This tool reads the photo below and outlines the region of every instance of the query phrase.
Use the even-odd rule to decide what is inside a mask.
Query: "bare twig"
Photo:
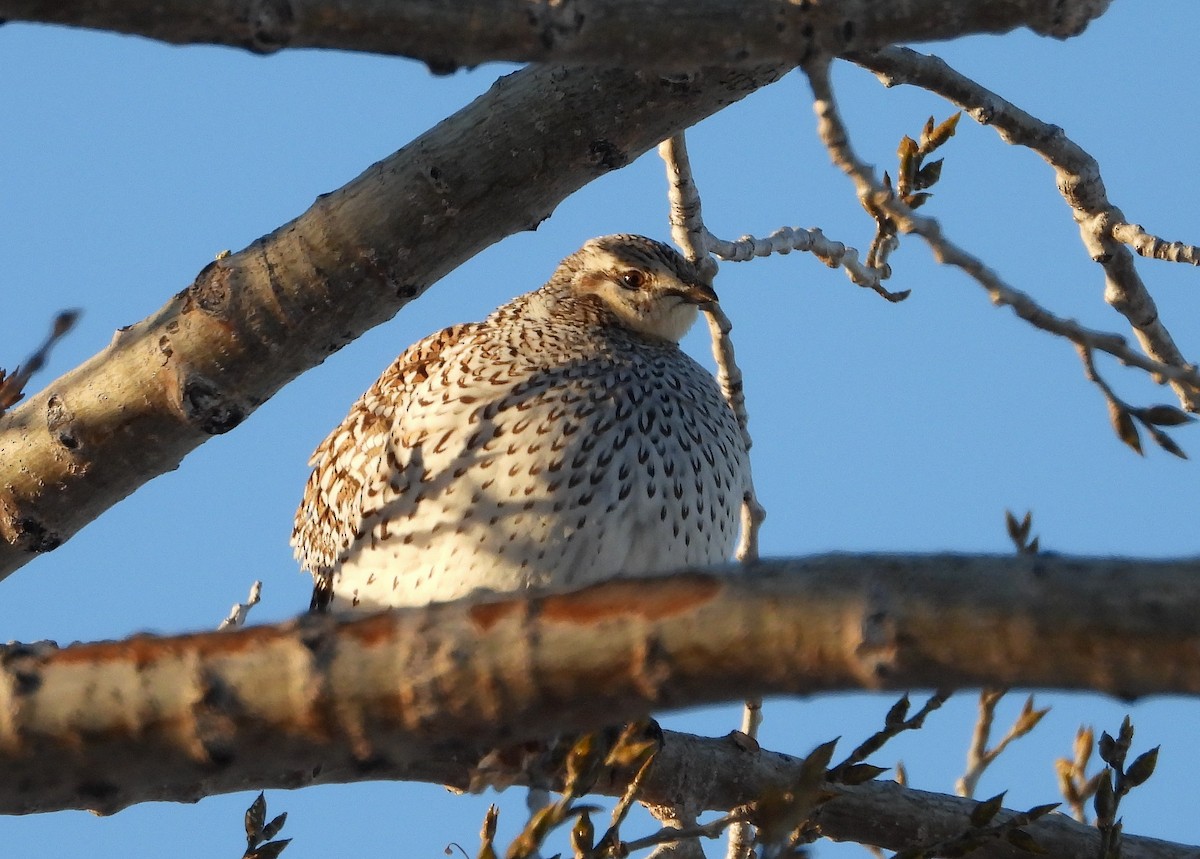
[[[1087,824],[1086,803],[1095,795],[1102,777],[1108,778],[1108,770],[1102,770],[1088,777],[1087,770],[1095,738],[1093,729],[1089,726],[1081,726],[1075,736],[1072,759],[1060,758],[1056,760],[1056,769],[1061,793],[1072,811],[1072,815],[1079,823]]]
[[[1111,232],[1114,239],[1128,245],[1141,256],[1164,261],[1200,265],[1200,247],[1180,242],[1168,242],[1154,235],[1147,233],[1141,225],[1125,223],[1117,223],[1112,226]]]
[[[715,276],[718,266],[709,253],[706,237],[711,235],[704,226],[700,195],[692,174],[684,133],[680,133],[660,143],[659,154],[666,164],[672,236],[688,258],[699,266],[703,274],[710,279]],[[743,377],[735,359],[733,344],[729,336],[733,325],[717,303],[703,309],[710,331],[719,387],[737,419],[747,451],[752,447],[752,440],[748,431],[748,415],[745,404]],[[740,540],[735,554],[738,561],[748,564],[759,559],[758,533],[767,511],[758,502],[748,464],[748,482],[741,508]],[[738,822],[731,826],[727,857],[733,859],[749,856],[753,845],[752,830],[748,823]],[[762,718],[762,699],[748,699],[745,704],[742,732],[755,741]]]
[[[1044,309],[1027,294],[1010,286],[980,260],[946,238],[939,223],[933,218],[916,214],[900,200],[895,198],[876,180],[870,167],[859,159],[850,145],[845,126],[835,103],[829,80],[827,63],[815,62],[806,66],[814,96],[814,105],[818,118],[818,133],[834,161],[854,182],[859,196],[871,199],[876,206],[895,219],[902,232],[919,234],[930,247],[937,262],[959,268],[985,288],[994,304],[1011,307],[1018,316],[1041,330],[1062,336],[1078,346],[1108,353],[1127,365],[1145,370],[1159,381],[1168,380],[1174,383],[1177,391],[1187,390],[1189,402],[1200,403],[1200,376],[1195,365],[1183,363],[1164,363],[1128,346],[1125,339],[1117,334],[1089,329],[1072,320],[1061,318]]]
[[[699,195],[692,174],[683,133],[660,143],[659,152],[667,167],[672,237],[684,250],[686,256],[699,266],[708,278],[715,275],[718,266],[708,253]],[[717,381],[738,422],[748,451],[752,444],[748,429],[748,416],[745,405],[743,377],[735,359],[733,346],[729,336],[733,325],[717,304],[704,308],[713,342],[713,354],[718,368]],[[767,513],[758,502],[751,479],[742,508],[741,538],[736,554],[738,560],[749,563],[758,559],[758,530]]]
[[[80,314],[79,310],[69,310],[61,312],[56,316],[49,334],[33,354],[10,375],[0,368],[0,416],[23,398],[25,393],[24,389],[32,376],[44,366],[54,345],[72,329]]]
[[[657,832],[639,839],[625,842],[624,846],[630,854],[636,851],[660,844],[676,842],[686,839],[705,838],[717,838],[729,827],[745,822],[748,811],[742,808],[704,824],[697,823],[682,827],[664,827]]]
[[[241,627],[244,623],[251,608],[259,603],[261,598],[262,582],[256,580],[252,585],[246,602],[233,604],[228,616],[218,625],[218,630]]]
[[[806,229],[795,227],[783,227],[762,238],[746,235],[733,242],[717,238],[706,227],[703,231],[704,244],[707,250],[725,261],[740,262],[760,257],[799,251],[810,252],[830,268],[842,267],[853,283],[872,290],[890,301],[900,301],[908,296],[909,291],[891,292],[880,285],[886,274],[884,269],[863,264],[856,249],[826,238],[820,229]]]
[[[1129,223],[1122,211],[1109,201],[1097,161],[1068,137],[1061,128],[1038,119],[945,64],[940,58],[897,47],[875,51],[849,53],[848,58],[877,74],[887,86],[909,83],[937,93],[967,111],[982,124],[994,126],[1006,142],[1034,150],[1054,168],[1059,189],[1081,231],[1081,238],[1090,257],[1105,269],[1105,301],[1129,320],[1146,354],[1159,363],[1184,370],[1188,379],[1162,374],[1171,381],[1183,406],[1190,411],[1200,410],[1200,391],[1196,390],[1194,369],[1183,357],[1160,318],[1155,304],[1137,271],[1127,244],[1133,244],[1140,254],[1164,258],[1196,263],[1195,249],[1177,244],[1173,250],[1158,248],[1163,255],[1145,252],[1155,250],[1154,240]]]
[[[1085,376],[1101,390],[1107,401],[1110,421],[1115,432],[1120,440],[1139,454],[1143,453],[1140,434],[1134,420],[1142,424],[1156,444],[1166,451],[1185,460],[1187,455],[1161,427],[1181,425],[1195,420],[1191,416],[1173,406],[1163,404],[1146,407],[1134,407],[1120,398],[1097,371],[1091,349],[1077,344],[1077,350],[1083,363]]]
[[[843,783],[861,783],[859,779],[851,775],[856,767],[881,748],[890,740],[899,734],[911,730],[919,730],[930,713],[939,709],[952,694],[947,691],[938,691],[928,699],[916,713],[909,718],[910,700],[907,693],[890,708],[884,719],[884,727],[858,745],[846,758],[830,770],[828,775],[829,781]]]
[[[983,689],[980,693],[978,715],[971,744],[968,749],[967,768],[956,784],[956,792],[963,797],[973,797],[979,781],[985,771],[1012,742],[1028,734],[1050,710],[1034,710],[1034,699],[1032,695],[1027,698],[1020,714],[1001,740],[994,747],[988,747],[996,707],[1006,693],[1006,689]]]

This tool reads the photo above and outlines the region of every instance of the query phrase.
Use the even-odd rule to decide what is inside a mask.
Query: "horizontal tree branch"
[[[290,380],[396,312],[455,267],[508,234],[537,227],[562,200],[593,179],[628,163],[665,138],[778,78],[787,69],[711,70],[680,80],[628,71],[534,66],[499,80],[488,93],[337,191],[321,196],[307,212],[239,252],[215,261],[154,315],[117,333],[109,347],[0,419],[0,579],[38,554],[54,548],[149,479],[177,467],[182,457],[213,435],[229,431]]]
[[[385,772],[454,783],[460,771],[440,769],[430,761],[474,761],[487,748],[610,723],[675,708],[775,694],[811,694],[836,690],[992,686],[1094,690],[1126,698],[1155,693],[1200,694],[1200,560],[1149,561],[1038,556],[835,556],[761,562],[730,576],[698,572],[662,578],[619,580],[572,593],[482,603],[469,600],[345,621],[308,617],[287,624],[177,637],[137,636],[123,642],[7,648],[0,667],[0,814],[83,807],[109,812],[149,799],[182,799],[250,787],[365,778]]]
[[[315,47],[398,55],[419,59],[439,73],[496,60],[687,70],[703,65],[793,64],[808,56],[874,48],[894,43],[945,39],[980,33],[1004,33],[1023,26],[1061,39],[1077,34],[1107,9],[1111,0],[1010,0],[968,3],[939,0],[843,0],[802,4],[787,0],[572,0],[568,2],[529,2],[525,0],[336,0],[137,0],[0,0],[1,18],[78,26],[146,36],[175,44],[218,43],[268,54],[283,48]]]

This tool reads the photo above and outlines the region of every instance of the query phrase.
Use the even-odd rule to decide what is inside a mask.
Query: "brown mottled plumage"
[[[548,585],[577,586],[624,574],[651,573],[727,560],[734,546],[740,504],[748,482],[748,459],[740,429],[710,374],[678,348],[678,341],[695,320],[699,305],[716,299],[691,265],[665,244],[639,236],[619,235],[594,239],[562,262],[547,284],[500,307],[482,322],[455,325],[427,337],[404,352],[352,408],[346,420],[317,448],[292,537],[298,560],[315,578],[314,606],[343,612],[450,600],[480,589],[507,592]]]

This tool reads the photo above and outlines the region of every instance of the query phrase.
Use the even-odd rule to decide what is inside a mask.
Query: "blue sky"
[[[745,371],[759,493],[770,514],[762,535],[763,554],[780,556],[832,551],[1009,551],[1002,512],[1032,510],[1043,547],[1059,552],[1159,557],[1195,554],[1200,490],[1194,465],[1152,449],[1141,459],[1121,446],[1108,427],[1103,398],[1083,377],[1073,348],[992,307],[982,289],[954,271],[938,269],[920,242],[907,239],[893,259],[893,288],[914,290],[907,303],[890,305],[804,254],[724,266],[717,282]],[[135,38],[10,24],[0,29],[0,298],[0,367],[20,362],[61,307],[82,307],[86,313],[35,388],[103,348],[117,328],[153,313],[222,249],[237,250],[300,212],[486,89],[504,65],[437,78],[410,61],[305,50],[264,58],[220,48],[174,48]],[[2,582],[0,639],[72,641],[213,627],[256,578],[265,583],[255,622],[285,619],[306,607],[309,586],[292,561],[286,539],[311,450],[397,352],[437,327],[485,315],[494,306],[543,282],[559,259],[592,235],[621,231],[668,237],[662,166],[652,153],[567,200],[536,232],[512,236],[463,266],[410,306],[283,390],[234,432],[210,442],[55,551]],[[1100,160],[1111,198],[1131,219],[1168,238],[1200,241],[1193,91],[1200,65],[1189,28],[1162,26],[1195,15],[1187,0],[1118,4],[1082,37],[1063,43],[1019,33],[935,47],[951,63],[1043,119],[1055,122]],[[1035,154],[1003,145],[994,132],[963,119],[929,209],[953,237],[1056,313],[1122,332],[1122,319],[1104,305],[1102,272],[1089,261],[1048,167]],[[819,226],[831,237],[863,248],[872,229],[845,180],[816,142],[806,82],[794,74],[697,127],[688,139],[710,229],[728,239],[789,225]],[[1137,727],[1136,750],[1162,743],[1159,773],[1124,806],[1128,832],[1195,842],[1190,799],[1198,708],[1193,701],[1153,700],[1130,706],[1086,695],[1044,695],[1053,714],[983,780],[982,796],[1008,788],[1015,806],[1054,801],[1053,757],[1068,754],[1079,723],[1113,731],[1128,711]],[[268,793],[271,812],[289,811],[290,857],[390,850],[409,856],[437,856],[453,840],[473,854],[486,797],[456,798],[437,786],[377,784]],[[12,856],[239,856],[245,794],[188,805],[147,804],[108,818],[72,813],[0,820],[0,836]],[[936,97],[908,88],[885,90],[868,74],[843,64],[834,79],[860,155],[890,169],[899,137],[953,111]],[[891,699],[848,695],[769,704],[763,743],[799,755],[834,735],[853,743],[878,725]],[[884,750],[875,763],[904,759],[915,787],[948,791],[959,774],[975,708],[965,693],[921,733]],[[1139,266],[1185,355],[1200,356],[1196,271],[1162,262]],[[1140,375],[1103,360],[1100,369],[1126,399],[1142,405],[1171,399]],[[717,735],[737,725],[737,707],[668,716],[668,726]],[[522,799],[502,796],[502,832],[514,830]],[[1175,440],[1200,459],[1200,428],[1182,428]],[[709,348],[701,325],[684,344],[706,362]]]

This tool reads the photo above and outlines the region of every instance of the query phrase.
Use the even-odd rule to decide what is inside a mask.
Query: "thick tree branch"
[[[498,60],[689,70],[701,65],[793,64],[806,56],[875,48],[894,43],[946,39],[975,33],[1005,33],[1023,25],[1043,34],[1063,38],[1075,35],[1106,10],[1111,0],[1007,0],[984,3],[947,2],[943,0],[840,0],[818,3],[796,3],[789,0],[709,0],[673,3],[668,0],[574,0],[570,2],[419,0],[211,0],[0,0],[0,18],[71,25],[141,35],[177,44],[216,43],[267,53],[284,48],[315,47],[400,55],[422,60],[437,72]]]
[[[665,138],[778,78],[785,69],[701,72],[684,81],[636,72],[534,67],[499,80],[488,93],[340,189],[320,197],[306,213],[235,254],[217,260],[152,317],[118,332],[109,347],[0,420],[0,578],[38,554],[52,549],[146,481],[177,466],[182,457],[210,437],[233,428],[287,382],[374,325],[383,322],[453,268],[509,233],[538,226],[559,202],[591,180],[629,162]]]
[[[1200,694],[1200,561],[1158,562],[1037,556],[833,556],[761,563],[735,575],[683,574],[665,578],[619,580],[574,593],[483,603],[464,601],[346,621],[308,617],[284,625],[169,638],[138,636],[123,642],[7,649],[0,668],[0,814],[81,807],[110,811],[147,799],[183,799],[259,785],[298,785],[399,773],[398,777],[456,781],[459,770],[435,768],[431,761],[474,761],[483,749],[564,731],[593,728],[667,709],[774,694],[807,694],[846,689],[898,689],[990,685],[1095,690],[1128,698],[1154,693]]]

